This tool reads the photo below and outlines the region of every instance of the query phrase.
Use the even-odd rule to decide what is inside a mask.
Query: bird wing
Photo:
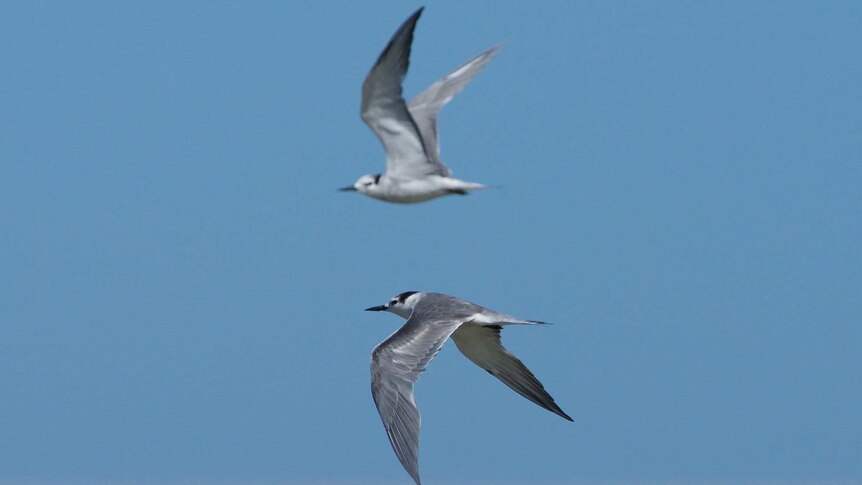
[[[411,47],[415,26],[423,9],[419,8],[397,30],[366,77],[362,87],[361,117],[377,136],[383,145],[386,153],[387,162],[386,175],[412,177],[435,171],[436,167],[429,163],[419,129],[409,111],[402,95],[402,83],[408,69]]]
[[[413,99],[408,106],[409,111],[418,129],[430,162],[437,165],[441,174],[448,176],[450,171],[441,160],[439,154],[439,143],[437,135],[437,118],[443,106],[453,99],[466,85],[498,52],[500,46],[496,46],[489,49],[465,63],[443,78],[434,83]]]
[[[374,349],[371,364],[371,387],[373,398],[390,442],[400,462],[416,483],[420,483],[418,468],[418,451],[420,424],[420,417],[413,393],[414,384],[451,334],[464,321],[429,315],[424,316],[414,308],[414,312],[402,327]]]
[[[572,422],[572,419],[555,402],[540,382],[519,359],[505,349],[502,345],[500,335],[502,326],[496,325],[490,325],[464,324],[457,328],[451,336],[457,347],[468,359],[494,376],[516,392],[538,405]]]

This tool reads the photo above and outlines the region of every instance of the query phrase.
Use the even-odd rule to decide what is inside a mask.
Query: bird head
[[[338,190],[343,191],[357,191],[364,194],[373,195],[379,191],[379,184],[381,176],[380,174],[373,175],[371,174],[361,176],[352,186],[343,187]]]
[[[409,318],[417,301],[420,299],[421,293],[416,291],[408,291],[399,294],[391,298],[386,304],[367,308],[366,311],[388,311],[404,318]]]

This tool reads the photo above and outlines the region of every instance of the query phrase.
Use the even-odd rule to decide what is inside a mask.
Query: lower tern
[[[569,421],[573,420],[555,402],[542,385],[520,360],[501,345],[500,334],[503,326],[513,324],[541,324],[545,322],[523,319],[493,311],[459,298],[439,293],[409,291],[398,294],[384,305],[369,307],[366,311],[387,311],[407,319],[405,324],[373,350],[371,365],[371,385],[372,395],[393,450],[409,475],[419,485],[418,454],[420,417],[413,393],[414,384],[448,338],[452,338],[460,351],[471,361],[529,400]]]
[[[432,85],[407,104],[402,95],[402,83],[407,73],[414,30],[423,8],[419,8],[397,30],[366,77],[362,87],[361,117],[379,138],[386,152],[386,173],[361,176],[353,185],[339,189],[343,191],[356,191],[376,199],[398,203],[417,203],[450,194],[466,195],[469,191],[484,188],[483,184],[468,182],[451,177],[451,170],[440,160],[437,136],[437,118],[440,111],[496,54],[500,47],[494,47],[475,57]]]

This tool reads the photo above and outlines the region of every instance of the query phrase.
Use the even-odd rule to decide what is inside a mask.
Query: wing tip
[[[485,50],[480,56],[486,56],[490,58],[495,57],[504,46],[505,46],[506,42],[498,42]]]
[[[409,66],[409,60],[413,39],[416,24],[424,9],[424,5],[415,11],[403,22],[392,36],[386,46],[378,57],[371,71],[373,72],[377,67],[385,62],[390,52],[399,42],[403,38],[404,40],[399,43],[403,44],[403,56],[400,60],[401,68],[404,71],[402,76],[405,74]]]
[[[407,22],[406,20],[405,24],[410,23],[416,24],[414,23],[416,23],[423,12],[425,8],[425,6],[421,6],[416,10],[409,16]]]

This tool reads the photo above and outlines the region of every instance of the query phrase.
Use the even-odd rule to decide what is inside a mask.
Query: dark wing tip
[[[398,62],[403,72],[407,71],[415,26],[425,7],[419,7],[411,16],[406,19],[393,35],[388,43],[376,61],[375,66],[383,63],[393,48],[397,46],[399,47],[404,46]]]

